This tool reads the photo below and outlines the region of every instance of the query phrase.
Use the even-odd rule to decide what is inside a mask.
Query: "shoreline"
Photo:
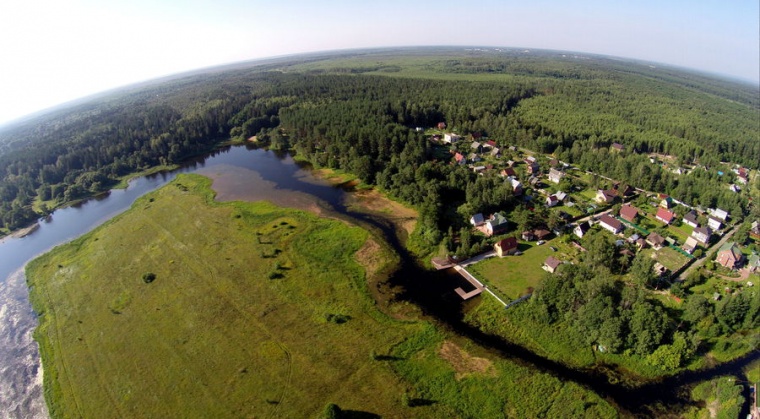
[[[4,236],[0,237],[0,244],[4,243],[7,241],[14,239],[18,239],[23,238],[31,234],[36,231],[40,227],[39,220],[34,223],[34,224],[27,227],[15,230]]]

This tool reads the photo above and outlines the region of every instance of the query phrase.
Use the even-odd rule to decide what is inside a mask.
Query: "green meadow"
[[[356,258],[369,236],[361,229],[298,211],[282,209],[266,203],[214,203],[207,178],[182,176],[169,185],[138,200],[132,209],[92,232],[37,259],[27,267],[34,309],[43,315],[36,335],[43,355],[46,395],[53,417],[296,417],[313,416],[331,402],[343,409],[404,416],[400,398],[405,387],[389,368],[371,357],[372,353],[382,354],[420,327],[416,324],[393,321],[375,310],[366,293],[365,270]],[[434,405],[417,413],[423,416],[434,416]]]
[[[234,418],[245,417],[337,417],[442,417],[480,417],[487,415],[518,417],[558,416],[616,417],[615,409],[589,390],[499,358],[424,321],[384,314],[370,295],[370,287],[396,258],[382,243],[362,229],[300,211],[279,208],[268,203],[216,202],[208,179],[197,175],[181,175],[172,183],[139,199],[131,209],[77,240],[58,247],[27,265],[32,304],[41,317],[36,333],[45,369],[45,394],[52,417]]]

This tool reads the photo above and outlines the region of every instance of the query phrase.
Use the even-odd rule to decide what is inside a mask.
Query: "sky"
[[[371,47],[447,45],[533,48],[593,53],[646,60],[720,74],[760,84],[760,0],[490,0],[484,1],[416,0],[291,0],[3,0],[0,4],[0,125],[28,114],[81,97],[141,81],[200,68],[260,58],[309,52]]]

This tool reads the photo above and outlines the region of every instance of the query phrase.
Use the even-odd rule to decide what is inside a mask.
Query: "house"
[[[552,233],[548,230],[544,229],[535,229],[533,232],[537,240],[544,240],[548,238]]]
[[[623,226],[621,222],[608,214],[603,214],[599,219],[599,225],[603,228],[615,234],[619,233],[623,230]]]
[[[514,196],[518,196],[522,195],[523,191],[523,189],[522,185],[520,181],[513,177],[509,177],[508,180],[512,188]]]
[[[696,211],[692,210],[689,212],[683,217],[682,222],[683,223],[690,226],[696,228],[698,225],[697,216]]]
[[[726,211],[718,208],[711,210],[712,217],[713,216],[719,219],[723,222],[725,222],[730,214]]]
[[[496,142],[492,140],[488,140],[482,145],[485,147],[491,148],[495,148],[497,147],[497,143]]]
[[[581,238],[589,231],[591,227],[588,221],[587,221],[583,223],[582,223],[575,227],[573,232],[577,237]]]
[[[456,162],[459,164],[466,164],[466,158],[462,154],[457,152],[454,157]]]
[[[760,271],[760,256],[757,254],[752,254],[748,259],[747,268],[751,272],[756,272]]]
[[[470,147],[472,152],[476,153],[480,153],[482,150],[482,144],[476,141],[472,143],[471,143]]]
[[[506,163],[508,167],[514,167],[515,163],[516,162],[512,160],[508,160]]]
[[[623,205],[620,210],[620,217],[627,221],[632,222],[630,223],[635,223],[639,212],[637,208],[631,205]]]
[[[564,175],[564,173],[554,168],[551,168],[549,172],[548,177],[550,181],[556,184],[560,183]]]
[[[474,163],[475,162],[477,162],[481,160],[479,156],[475,153],[471,153],[468,157],[468,160]]]
[[[757,222],[759,221],[755,221],[751,224],[751,228],[749,234],[751,238],[758,240],[760,240],[760,223]]]
[[[656,250],[658,250],[663,247],[664,243],[665,245],[665,240],[662,236],[655,232],[651,232],[647,237],[646,242]]]
[[[605,190],[599,189],[595,199],[598,203],[603,204],[610,204],[614,202],[617,197],[616,191],[612,190]]]
[[[546,203],[547,207],[553,207],[557,205],[560,202],[556,195],[552,194],[546,198]]]
[[[699,242],[704,245],[709,243],[712,233],[711,229],[708,227],[696,227],[692,232],[691,237],[695,238]]]
[[[497,212],[493,214],[490,218],[485,224],[485,234],[490,237],[495,234],[500,234],[506,231],[508,222],[506,218],[501,214]]]
[[[667,273],[667,269],[665,266],[658,262],[656,262],[653,267],[654,274],[658,276],[656,277],[661,277],[665,275]]]
[[[698,244],[697,240],[693,237],[692,238],[691,236],[686,239],[685,243],[682,247],[683,250],[690,254],[692,254],[696,249],[698,245]]]
[[[538,163],[535,157],[531,156],[527,158],[526,157],[525,162],[527,167],[526,170],[528,174],[537,174],[540,172],[540,168]]]
[[[500,148],[496,147],[493,147],[490,153],[491,156],[495,157],[499,157],[501,156],[501,152]]]
[[[662,208],[667,209],[671,208],[674,205],[672,197],[666,196],[661,199],[659,206]]]
[[[735,193],[737,193],[741,191],[741,189],[737,186],[734,184],[732,184],[728,186],[729,190]]]
[[[518,243],[516,238],[512,237],[501,240],[494,245],[494,248],[498,256],[501,257],[508,255],[514,254],[518,249]]]
[[[473,172],[475,173],[479,173],[484,172],[487,168],[487,166],[479,165],[481,166],[476,166],[472,167]]]
[[[447,133],[445,134],[444,135],[443,142],[445,143],[452,144],[458,142],[461,138],[459,135],[451,133]]]
[[[622,185],[618,183],[614,185],[613,186],[613,190],[615,190],[618,196],[622,198],[628,197],[632,196],[635,192],[635,188],[634,188],[630,185]]]
[[[513,167],[507,167],[500,172],[500,175],[503,177],[516,177],[516,173]]]
[[[535,234],[530,230],[525,230],[527,231],[523,231],[521,235],[522,240],[528,241],[532,241],[536,240]]]
[[[747,184],[749,179],[749,174],[747,170],[748,169],[741,167],[743,168],[739,168],[737,175],[737,180],[738,182],[743,184]]]
[[[675,216],[676,215],[672,212],[664,208],[658,208],[658,210],[656,214],[656,218],[667,225],[669,225],[673,220]]]
[[[740,250],[736,245],[735,242],[729,242],[721,246],[719,250],[717,255],[716,262],[725,267],[730,269],[734,269],[738,267],[742,260],[743,256]]]
[[[562,191],[558,191],[554,194],[560,202],[564,201],[567,196],[568,195],[564,192]]]
[[[562,261],[561,261],[557,259],[552,256],[549,256],[545,261],[542,267],[544,270],[550,273],[554,273],[558,267],[562,264]]]
[[[618,143],[613,143],[611,146],[610,150],[618,152],[622,152],[624,150],[624,146],[622,144]]]
[[[470,218],[470,223],[475,227],[483,225],[485,223],[485,219],[482,213],[477,213]]]
[[[721,229],[723,225],[722,221],[719,219],[712,216],[708,217],[708,226],[714,231]]]

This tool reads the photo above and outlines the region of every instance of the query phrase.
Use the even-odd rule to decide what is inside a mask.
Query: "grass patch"
[[[664,247],[657,251],[657,261],[659,262],[671,271],[675,271],[685,264],[689,259],[681,253],[669,247]]]
[[[529,288],[535,288],[547,272],[541,268],[547,257],[552,256],[563,261],[571,261],[576,257],[579,251],[558,237],[540,246],[532,242],[520,241],[518,249],[524,254],[516,256],[506,256],[502,258],[494,257],[467,267],[468,271],[503,297],[510,299],[515,299],[527,293]],[[557,251],[552,250],[553,246]]]
[[[329,402],[337,403],[341,408],[399,417],[409,416],[408,408],[398,401],[407,385],[389,369],[369,356],[373,351],[384,352],[419,329],[421,324],[396,322],[378,312],[368,294],[364,271],[353,257],[369,238],[365,231],[336,221],[319,219],[307,213],[281,209],[265,203],[213,203],[209,180],[197,176],[182,175],[169,185],[137,201],[132,209],[88,234],[33,261],[27,268],[33,306],[42,316],[36,334],[44,361],[46,397],[53,417],[196,417],[247,417],[251,416],[314,417]],[[436,417],[438,406],[417,408],[418,417]],[[273,281],[267,277],[272,271],[281,276]]]
[[[426,328],[394,348],[393,355],[400,360],[393,364],[393,368],[409,382],[415,384],[408,389],[403,398],[404,403],[413,406],[423,406],[437,403],[442,400],[456,400],[448,409],[442,411],[443,417],[484,418],[509,417],[618,417],[617,412],[602,399],[573,383],[565,383],[556,378],[504,360],[488,361],[489,354],[480,352],[477,348],[450,341],[446,335],[431,328]]]
[[[468,271],[491,288],[499,291],[498,293],[510,299],[515,299],[527,292],[528,288],[537,286],[546,273],[541,267],[548,256],[556,254],[550,248],[552,241],[541,246],[520,242],[520,248],[523,254],[518,256],[507,256],[503,258],[494,257],[467,267]]]

